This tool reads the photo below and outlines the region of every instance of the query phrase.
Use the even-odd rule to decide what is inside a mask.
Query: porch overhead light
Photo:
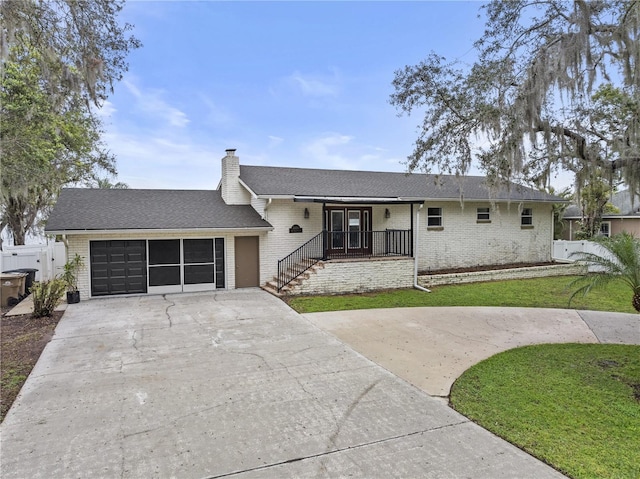
[[[385,218],[389,219],[390,217],[390,212],[388,208],[386,208],[385,211]]]
[[[307,219],[309,218],[309,212],[308,208],[305,208],[304,211],[304,218]]]

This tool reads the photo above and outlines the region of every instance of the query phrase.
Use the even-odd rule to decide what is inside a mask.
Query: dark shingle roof
[[[513,183],[509,191],[505,188],[491,192],[484,177],[470,176],[459,178],[449,175],[440,175],[437,184],[435,175],[382,172],[291,168],[240,165],[240,179],[258,196],[283,196],[340,198],[341,197],[354,198],[417,199],[437,199],[458,201],[462,195],[464,199],[562,202],[566,200]]]
[[[200,229],[267,228],[272,226],[261,217],[250,205],[227,205],[222,199],[219,191],[180,190],[98,189],[71,188],[62,190],[55,207],[47,222],[46,231],[118,230],[137,229]]]

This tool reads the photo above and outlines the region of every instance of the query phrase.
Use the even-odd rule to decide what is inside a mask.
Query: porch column
[[[327,230],[326,219],[326,204],[324,201],[322,204],[322,233],[323,235],[322,240],[323,250],[322,259],[325,260],[327,259],[327,235],[326,228]]]
[[[414,211],[413,207],[413,203],[410,203],[410,256],[413,257],[414,247],[413,242],[414,244],[414,226],[413,211]]]

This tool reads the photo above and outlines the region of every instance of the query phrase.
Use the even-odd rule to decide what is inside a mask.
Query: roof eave
[[[254,199],[259,197],[253,190],[253,189],[246,184],[241,178],[238,178],[238,180],[239,184],[243,186],[250,194]]]
[[[63,229],[49,230],[45,229],[45,233],[51,235],[77,234],[82,235],[87,235],[99,233],[118,234],[147,233],[156,233],[160,232],[169,234],[190,232],[207,233],[227,233],[236,231],[240,232],[261,231],[271,231],[275,228],[272,226],[256,226],[254,227],[215,228],[178,228],[166,229],[158,228],[116,229]]]

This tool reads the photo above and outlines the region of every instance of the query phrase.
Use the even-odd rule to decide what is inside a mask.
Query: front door
[[[236,288],[256,287],[259,286],[259,236],[242,236],[240,237],[235,237],[235,266]]]
[[[328,256],[361,256],[371,253],[371,207],[326,207],[326,221],[328,234],[327,249]]]

